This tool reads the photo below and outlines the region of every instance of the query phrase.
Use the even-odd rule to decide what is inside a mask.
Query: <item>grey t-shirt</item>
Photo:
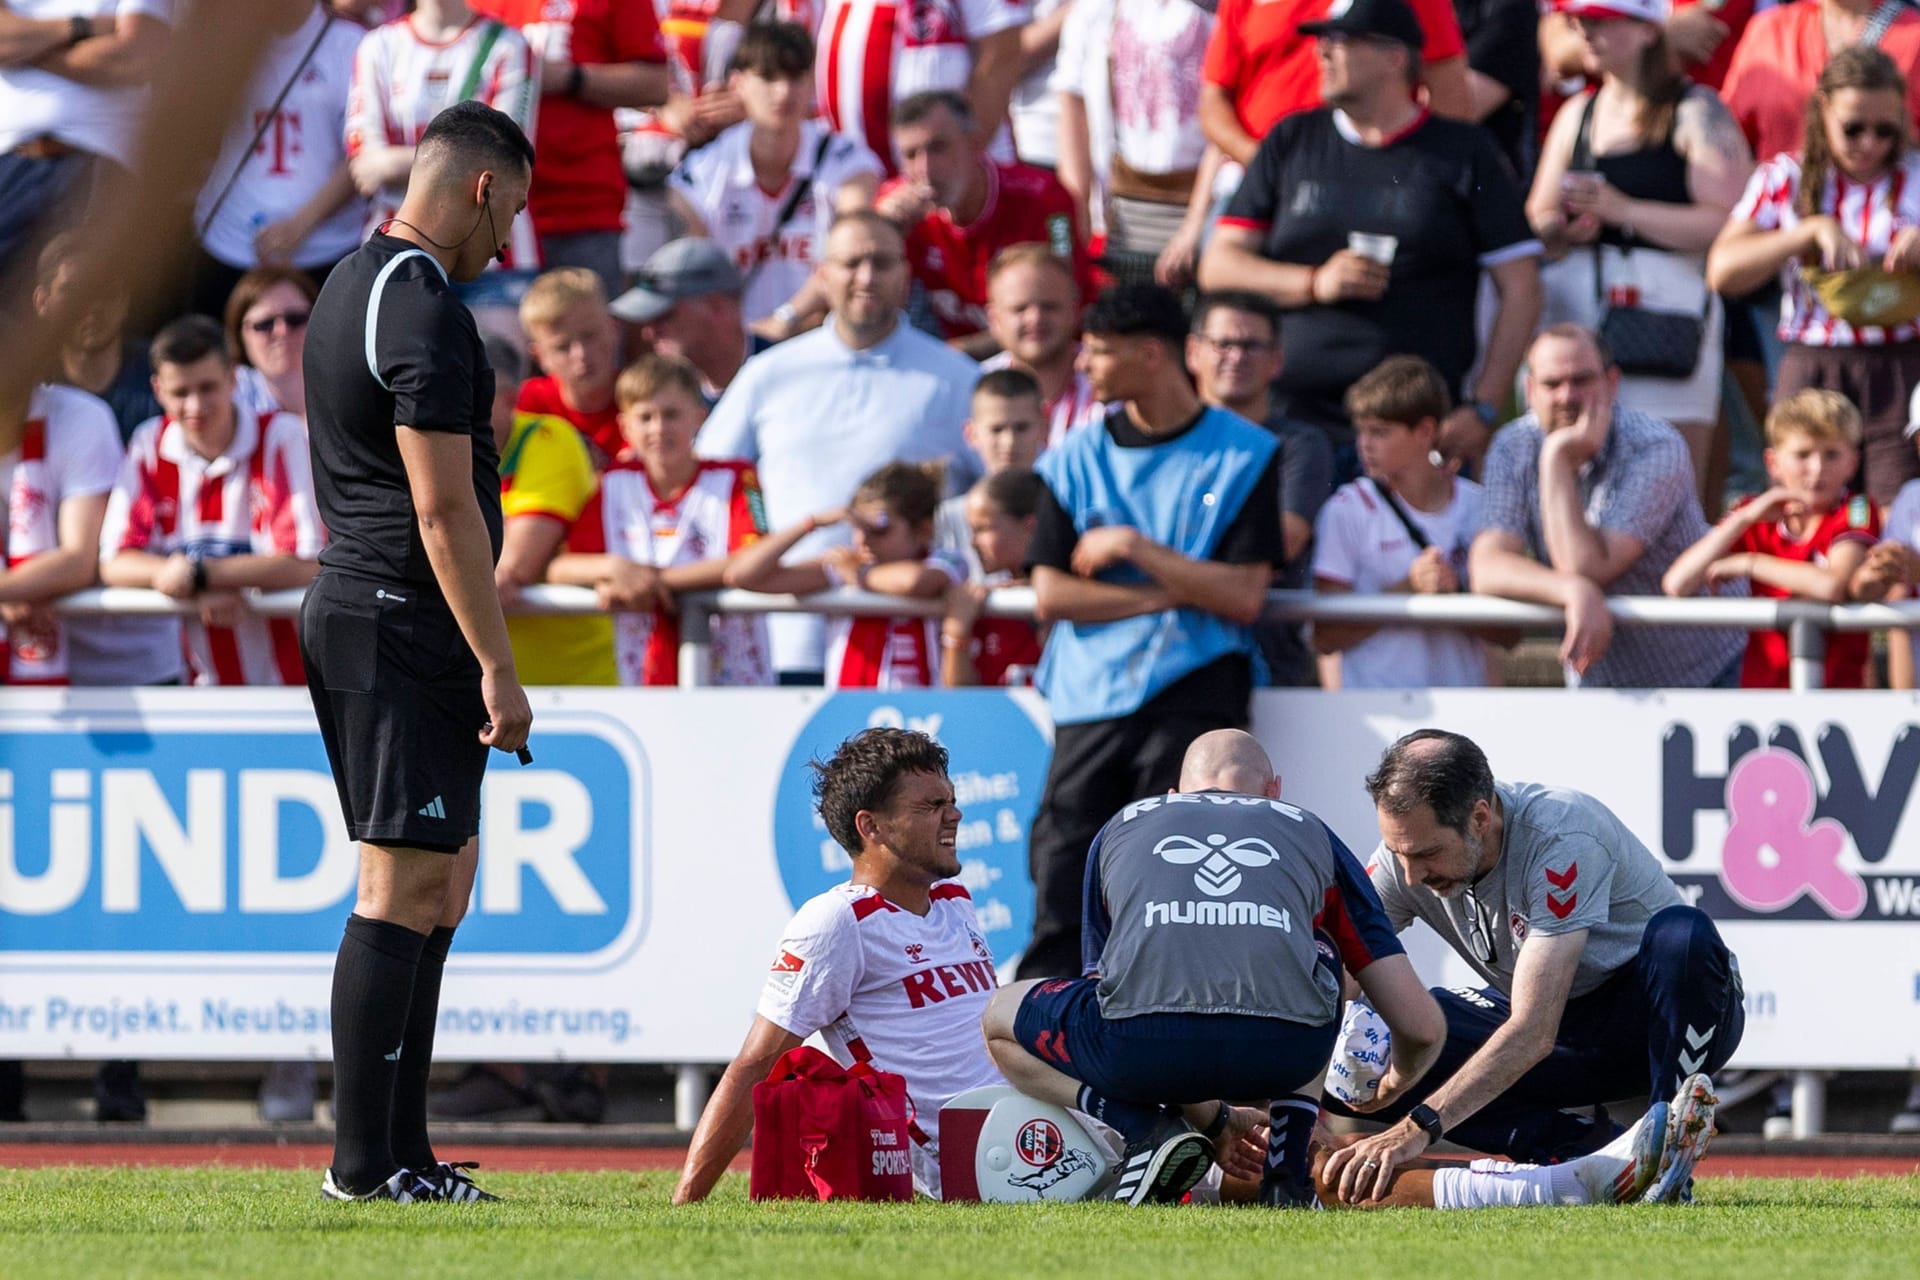
[[[1526,938],[1589,931],[1569,995],[1587,995],[1637,955],[1647,919],[1683,899],[1655,856],[1606,806],[1582,792],[1527,783],[1495,783],[1505,825],[1500,860],[1466,892],[1448,900],[1405,878],[1398,861],[1382,846],[1376,848],[1367,871],[1396,930],[1418,919],[1427,923],[1492,986],[1510,996],[1518,953]]]
[[[1318,965],[1313,923],[1336,879],[1336,842],[1318,817],[1296,807],[1256,796],[1204,791],[1151,797],[1127,806],[1102,829],[1089,854],[1089,891],[1096,885],[1106,935],[1099,956],[1099,1002],[1109,1020],[1165,1012],[1251,1015],[1321,1026],[1334,1018],[1339,993],[1332,972]]]

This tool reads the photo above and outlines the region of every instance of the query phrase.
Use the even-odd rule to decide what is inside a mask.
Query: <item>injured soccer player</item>
[[[1312,1170],[1317,1194],[1325,1205],[1354,1208],[1431,1207],[1439,1209],[1625,1203],[1657,1199],[1647,1194],[1654,1184],[1684,1184],[1708,1148],[1717,1101],[1704,1074],[1690,1077],[1673,1102],[1657,1101],[1638,1121],[1597,1151],[1577,1158],[1544,1165],[1480,1158],[1467,1163],[1415,1161],[1380,1176],[1380,1165],[1368,1159],[1333,1161],[1334,1152],[1358,1139],[1338,1140],[1317,1132]],[[1348,1002],[1325,1082],[1327,1093],[1362,1114],[1381,1106],[1380,1085],[1389,1068],[1392,1036],[1388,1025],[1364,1000]]]

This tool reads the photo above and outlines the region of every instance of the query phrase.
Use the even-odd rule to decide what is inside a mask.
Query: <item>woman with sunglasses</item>
[[[303,362],[306,327],[319,288],[311,277],[298,269],[271,266],[256,268],[242,275],[227,300],[223,315],[229,343],[236,356],[235,405],[244,413],[283,411],[306,417]]]
[[[1686,440],[1704,508],[1718,511],[1717,484],[1710,484],[1722,375],[1722,308],[1705,287],[1703,258],[1751,173],[1753,157],[1719,96],[1685,77],[1663,30],[1669,0],[1561,0],[1556,7],[1571,20],[1602,76],[1599,86],[1566,102],[1546,137],[1527,204],[1529,218],[1547,251],[1542,326],[1570,321],[1598,331],[1605,307],[1625,306],[1704,319],[1689,375],[1668,377],[1629,370],[1619,388],[1618,403],[1672,423]]]
[[[1761,165],[1708,256],[1708,282],[1723,294],[1743,294],[1778,274],[1784,289],[1778,336],[1787,344],[1776,387],[1777,398],[1809,387],[1839,391],[1859,408],[1864,423],[1862,485],[1874,502],[1886,505],[1905,481],[1920,477],[1920,459],[1905,437],[1910,397],[1920,382],[1920,155],[1907,145],[1906,79],[1892,58],[1874,48],[1854,45],[1832,55],[1808,104],[1800,155],[1781,154]]]

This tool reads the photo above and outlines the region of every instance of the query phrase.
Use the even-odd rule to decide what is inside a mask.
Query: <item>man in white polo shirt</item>
[[[885,462],[945,461],[951,491],[963,491],[979,473],[979,465],[962,437],[978,368],[974,362],[907,324],[903,315],[909,276],[901,232],[878,214],[862,211],[839,216],[829,234],[820,276],[833,308],[826,324],[749,360],[717,405],[695,442],[700,456],[717,459],[743,458],[756,463],[763,483],[769,526],[779,528],[848,502],[860,481]],[[770,620],[770,638],[783,683],[819,683],[824,664],[821,626],[816,618],[776,616]],[[815,558],[847,537],[840,527],[811,535],[794,550],[795,559]]]
[[[69,198],[84,201],[103,175],[102,161],[124,170],[131,164],[132,141],[144,85],[165,52],[173,0],[10,0],[0,8],[0,36],[8,52],[0,71],[0,273],[33,237],[61,229],[42,222]]]

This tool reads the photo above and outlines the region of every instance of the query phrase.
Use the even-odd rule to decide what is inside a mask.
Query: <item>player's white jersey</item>
[[[688,155],[671,178],[674,187],[703,216],[709,237],[727,249],[744,275],[750,275],[743,302],[744,319],[750,324],[769,316],[799,290],[817,266],[834,213],[837,193],[847,182],[863,175],[879,176],[885,171],[878,157],[853,138],[832,135],[824,123],[811,119],[802,122],[800,142],[787,187],[769,195],[757,181],[749,151],[753,127],[749,121],[727,128],[708,145]],[[790,217],[777,229],[774,223],[792,196],[794,182],[805,185]]]
[[[336,19],[320,34],[325,17],[318,5],[297,31],[272,43],[231,124],[194,213],[206,251],[228,265],[250,267],[258,262],[253,239],[263,227],[281,222],[299,211],[331,178],[344,158],[344,121],[355,49],[363,33],[355,23]],[[293,255],[294,266],[311,267],[334,263],[359,245],[364,223],[364,204],[355,196],[333,213],[300,244]],[[276,111],[272,108],[283,87],[287,90]]]
[[[361,40],[354,60],[344,139],[349,158],[375,147],[414,147],[435,115],[456,102],[470,98],[508,114],[531,138],[538,97],[538,78],[529,43],[518,31],[492,19],[476,17],[453,39],[433,43],[420,35],[411,16],[371,30]],[[524,211],[516,218],[508,249],[510,266],[533,269],[541,263],[530,219]],[[384,186],[370,201],[369,231],[396,215],[405,190],[405,181]]]
[[[798,910],[778,946],[757,1009],[760,1016],[803,1038],[818,1031],[842,1065],[868,1057],[876,1067],[903,1075],[915,1105],[918,1124],[931,1139],[924,1153],[916,1150],[916,1174],[937,1150],[939,1112],[949,1099],[970,1089],[1005,1083],[986,1052],[979,1021],[997,986],[995,967],[966,888],[946,880],[932,887],[930,912],[923,918],[890,902],[870,886],[848,883],[814,897]]]
[[[888,123],[893,105],[921,91],[966,90],[972,69],[971,42],[1032,20],[1028,6],[1015,0],[824,0],[817,37],[816,86],[821,112],[834,129],[864,144],[892,168],[894,164]]]
[[[302,420],[290,413],[237,417],[234,439],[225,453],[209,462],[191,448],[181,427],[161,416],[137,428],[108,506],[101,536],[103,560],[129,548],[164,557],[180,551],[210,559],[249,554],[318,558],[324,536],[313,488],[306,432]],[[291,619],[264,619],[246,612],[234,627],[207,627],[196,615],[187,618],[185,632],[197,684],[296,685],[304,683],[295,624]]]
[[[41,385],[32,390],[19,446],[0,458],[0,544],[9,570],[58,547],[60,507],[66,500],[108,493],[121,464],[120,440],[110,409],[95,397],[67,386]],[[68,675],[65,625],[50,615],[0,628],[0,684],[64,684]]]

